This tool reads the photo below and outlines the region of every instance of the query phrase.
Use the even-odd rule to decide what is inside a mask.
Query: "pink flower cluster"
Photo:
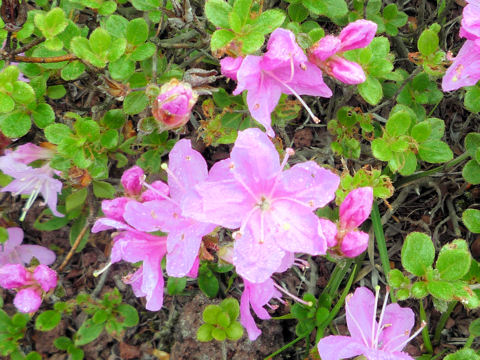
[[[245,285],[241,301],[241,321],[253,341],[260,333],[250,311],[250,306],[262,320],[270,317],[265,308],[273,298],[281,299],[281,292],[287,293],[271,279],[272,273],[285,271],[293,265],[305,266],[305,261],[294,257],[299,253],[318,255],[326,254],[329,239],[324,224],[315,214],[315,210],[326,205],[333,200],[340,180],[337,175],[312,161],[303,162],[286,169],[287,161],[293,150],[288,148],[282,162],[275,147],[266,134],[258,129],[247,129],[239,133],[229,158],[216,163],[209,171],[201,154],[193,150],[189,140],[179,140],[169,155],[169,166],[164,166],[168,174],[168,185],[160,181],[147,184],[142,169],[135,167],[125,172],[121,179],[127,196],[103,201],[102,208],[105,215],[94,224],[93,232],[116,228],[111,258],[112,263],[123,259],[132,263],[142,261],[142,266],[125,280],[133,286],[136,296],[146,296],[148,310],[158,310],[162,305],[164,282],[161,261],[166,256],[166,271],[169,276],[178,277],[188,276],[196,277],[199,263],[199,251],[203,237],[219,226],[233,230],[233,249],[223,251],[222,259],[232,262]],[[352,231],[368,216],[368,200],[352,195],[342,208],[341,229]],[[158,231],[169,234],[160,237]]]
[[[222,74],[231,79],[237,81],[237,87],[233,93],[237,95],[247,90],[247,104],[252,117],[264,126],[268,135],[273,137],[274,133],[271,124],[271,114],[277,105],[282,94],[295,95],[315,122],[320,122],[299,95],[331,97],[333,93],[323,81],[322,70],[339,80],[348,84],[357,84],[365,81],[365,75],[360,65],[346,60],[342,56],[344,51],[365,47],[372,41],[377,27],[375,23],[365,20],[359,20],[345,27],[338,37],[329,35],[323,38],[308,51],[308,57],[296,42],[295,35],[289,30],[278,28],[271,35],[267,45],[267,50],[262,56],[248,55],[244,58],[239,57],[235,58],[227,57],[220,61]]]
[[[14,304],[20,312],[29,313],[37,311],[41,304],[43,294],[55,288],[57,283],[57,273],[46,265],[52,264],[55,260],[55,254],[50,250],[38,245],[21,245],[23,238],[23,231],[19,228],[9,228],[7,230],[9,237],[5,244],[0,245],[0,286],[6,289],[11,289],[17,291],[14,301]],[[34,257],[40,262],[39,266],[26,268],[24,265],[29,264]]]
[[[480,0],[466,0],[467,4],[463,11],[463,17],[461,23],[460,36],[467,39],[451,65],[447,70],[442,80],[442,87],[443,91],[451,91],[456,90],[462,87],[475,85],[480,79]]]

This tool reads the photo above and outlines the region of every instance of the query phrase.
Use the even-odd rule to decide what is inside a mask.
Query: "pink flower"
[[[442,87],[443,91],[452,91],[462,87],[475,85],[480,79],[480,38],[476,40],[467,40],[462,47],[451,65],[447,70],[442,80]]]
[[[469,40],[473,40],[480,39],[480,2],[477,0],[469,0],[463,10],[460,32],[460,36],[465,38]]]
[[[14,151],[0,157],[0,170],[15,179],[0,191],[5,192],[11,192],[15,195],[24,194],[30,195],[24,208],[20,220],[23,220],[28,210],[34,202],[37,196],[41,193],[53,214],[58,217],[63,217],[64,215],[58,212],[56,208],[57,202],[57,194],[61,192],[62,186],[62,182],[54,178],[55,171],[47,163],[41,167],[36,168],[26,165],[35,160],[49,160],[54,152],[31,144],[25,144]]]
[[[367,233],[356,230],[369,216],[371,211],[373,200],[373,189],[370,187],[364,187],[353,190],[349,193],[343,202],[340,207],[338,226],[326,219],[320,219],[320,231],[327,239],[327,243],[329,248],[347,257],[353,258],[365,251],[368,246],[369,236]]]
[[[364,287],[356,288],[355,294],[347,296],[345,307],[347,325],[351,336],[328,336],[320,340],[318,344],[318,350],[322,360],[335,360],[351,358],[362,354],[369,360],[387,359],[392,360],[414,360],[411,356],[401,351],[409,341],[418,335],[424,325],[414,334],[410,338],[409,336],[415,320],[413,311],[409,308],[403,308],[396,304],[385,305],[389,296],[387,294],[378,322],[377,321],[376,310],[378,302],[378,291],[376,296],[368,289]]]
[[[36,245],[21,245],[23,238],[23,229],[16,227],[7,229],[8,235],[8,240],[2,245],[0,245],[0,266],[7,264],[20,264],[24,265],[29,264],[33,257],[37,258],[41,264],[50,265],[54,262],[56,257],[54,252],[42,246]]]
[[[270,319],[271,317],[264,307],[273,298],[281,299],[281,293],[274,287],[274,281],[269,277],[264,283],[252,283],[244,279],[244,290],[241,297],[240,306],[240,322],[247,331],[250,340],[253,341],[262,333],[256,325],[255,321],[250,311],[250,307],[254,310],[255,314],[262,320]]]
[[[302,252],[312,254],[324,254],[326,250],[326,239],[317,232],[318,218],[313,212],[317,208],[324,206],[333,199],[339,183],[338,176],[310,161],[298,164],[284,171],[288,154],[280,165],[279,155],[269,138],[259,129],[252,128],[240,132],[233,148],[230,158],[217,163],[211,168],[207,180],[197,185],[182,202],[183,216],[190,216],[200,221],[208,221],[232,229],[241,228],[237,233],[234,249],[234,263],[239,274],[250,282],[261,283],[267,280],[279,267],[284,259],[289,253]]]
[[[318,120],[299,96],[306,95],[328,97],[332,95],[331,90],[324,84],[321,71],[309,62],[303,51],[296,42],[294,34],[288,30],[278,28],[271,35],[267,45],[267,52],[262,56],[248,55],[243,61],[237,73],[238,85],[234,92],[235,96],[248,89],[247,100],[248,108],[253,118],[264,126],[269,136],[273,137],[274,133],[271,127],[271,114],[278,103],[282,93],[295,95],[305,107],[314,120]]]
[[[197,100],[197,95],[188,83],[178,81],[177,79],[173,79],[161,87],[160,94],[155,101],[153,105],[152,112],[156,120],[160,122],[161,126],[165,129],[172,129],[180,127],[187,123],[190,119],[191,111]]]
[[[226,57],[221,60],[220,61],[221,69],[221,73],[228,78],[237,81],[237,73],[243,61],[243,57],[235,57],[237,58],[230,57]]]
[[[7,264],[0,267],[0,286],[6,289],[16,289],[17,293],[14,300],[14,304],[18,310],[25,313],[29,313],[37,311],[41,304],[43,294],[55,288],[57,284],[57,276],[56,272],[45,265],[38,265],[35,269],[27,268],[20,264]]]
[[[358,20],[347,25],[341,32],[338,37],[332,35],[328,35],[321,39],[309,49],[309,60],[318,66],[329,75],[347,84],[358,84],[364,82],[366,78],[365,74],[361,66],[354,62],[349,61],[342,57],[343,52],[368,46],[373,39],[377,30],[377,26],[374,22],[366,20]]]
[[[121,178],[121,182],[127,194],[132,196],[139,195],[142,191],[142,184],[144,180],[144,173],[142,169],[138,166],[134,166],[124,172]]]

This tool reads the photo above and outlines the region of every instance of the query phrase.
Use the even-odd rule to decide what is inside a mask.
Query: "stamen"
[[[289,82],[291,82],[293,80],[294,74],[294,63],[292,55],[290,58],[290,68],[291,72],[290,77],[288,81]]]
[[[249,211],[242,221],[241,225],[239,230],[232,234],[234,238],[239,235],[243,235],[245,228],[252,215],[258,210],[258,207],[256,206]]]
[[[422,320],[420,328],[412,335],[407,339],[391,351],[393,352],[402,350],[407,344],[409,342],[415,338],[423,329],[426,325],[426,322]],[[393,341],[403,336],[401,335],[398,336],[393,338],[388,341],[384,346],[385,347],[386,346]]]
[[[287,290],[275,283],[274,282],[274,286],[280,291],[291,298],[297,302],[309,307],[313,306],[313,303],[310,301],[307,302],[303,300],[292,294]]]
[[[109,269],[112,264],[111,260],[108,264],[101,269],[94,271],[93,274],[94,277],[97,277],[103,273],[107,270]]]
[[[378,335],[380,329],[377,329],[376,322],[376,310],[378,305],[378,301],[380,289],[380,286],[377,285],[375,288],[375,300],[373,310],[372,322],[371,331],[371,335],[372,347],[375,348],[375,344],[376,334],[375,332],[376,330]]]
[[[277,305],[272,305],[268,303],[265,305],[267,306],[272,310],[277,310],[279,306]]]
[[[350,311],[348,302],[352,295],[348,295],[346,300],[345,303],[345,309],[347,314],[351,316],[350,317],[359,331],[361,335],[364,345],[368,347],[369,345],[363,332],[361,327],[355,318],[351,313]]]
[[[296,91],[285,82],[281,80],[272,73],[271,72],[267,72],[269,76],[273,77],[276,80],[286,87],[299,101],[305,109],[315,123],[320,123],[320,119],[314,115],[312,111],[300,96]]]
[[[275,201],[284,200],[290,201],[306,207],[310,209],[314,208],[313,207],[313,202],[312,204],[305,202],[300,201],[296,199],[288,197],[275,197],[271,202],[272,205]]]
[[[260,233],[261,231],[260,238],[260,244],[263,244],[264,242],[264,213],[262,210],[260,213]]]
[[[19,219],[20,221],[24,221],[27,212],[33,204],[40,192],[40,186],[36,185],[35,189],[30,195],[27,201],[22,210],[22,211],[21,215]]]
[[[167,172],[168,176],[172,178],[177,184],[180,187],[184,190],[185,190],[185,187],[183,185],[172,171],[169,169],[167,164],[166,163],[162,163],[161,166],[162,169]]]
[[[274,184],[273,184],[268,197],[271,198],[275,190],[279,180],[280,176],[284,169],[287,164],[289,157],[295,154],[295,151],[291,148],[286,148],[285,151],[285,155],[280,165],[280,169],[278,173],[275,176]]]
[[[176,205],[180,207],[180,204],[168,196],[167,196],[159,191],[143,180],[142,185],[153,192],[157,195],[165,200],[169,201]]]
[[[295,258],[293,264],[297,266],[303,271],[306,269],[310,268],[310,263],[309,265],[308,261],[299,258]]]
[[[389,295],[390,288],[387,285],[384,301],[381,312],[379,320],[377,333],[374,340],[374,347],[376,348],[378,345],[378,339],[379,341],[380,334],[383,329],[384,328],[382,323],[383,321],[385,311]]]

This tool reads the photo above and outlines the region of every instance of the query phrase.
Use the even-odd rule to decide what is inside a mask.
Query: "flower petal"
[[[261,333],[261,330],[257,326],[253,317],[250,311],[250,293],[248,288],[246,287],[242,294],[240,302],[240,322],[247,331],[250,340],[252,341],[256,340]]]
[[[143,169],[138,166],[134,166],[124,172],[121,178],[121,182],[125,190],[128,194],[135,195],[139,195],[142,190],[142,185],[144,178],[144,174]]]
[[[370,215],[373,202],[373,188],[369,187],[361,187],[363,188],[358,188],[350,192],[345,198],[340,207],[339,211],[340,223],[343,229],[351,230],[361,225]]]
[[[366,347],[360,342],[355,341],[356,339],[346,336],[332,336],[323,337],[319,342],[317,346],[320,356],[322,360],[337,360],[350,358],[359,355],[363,354]]]
[[[395,303],[394,304],[390,304],[386,307],[383,320],[381,325],[385,327],[380,336],[379,343],[383,343],[382,349],[388,351],[400,351],[407,345],[406,340],[410,337],[410,332],[414,325],[415,321],[415,316],[413,312],[410,308],[402,307]]]
[[[49,265],[53,264],[55,262],[56,256],[54,252],[42,246],[36,245],[20,245],[16,250],[24,264],[29,264],[32,258],[34,257],[39,260],[40,264]]]
[[[332,76],[338,80],[346,84],[351,85],[359,84],[365,82],[366,76],[362,66],[357,63],[350,61],[340,57],[336,57],[328,61],[329,70],[328,74]]]
[[[143,262],[143,269],[142,290],[146,295],[146,309],[152,311],[156,311],[160,310],[163,305],[164,281],[163,275],[161,267],[161,260],[163,256],[155,254],[146,258]]]
[[[173,219],[176,209],[177,217],[180,216],[180,208],[168,201],[164,201],[152,200],[152,201],[141,203],[135,201],[131,201],[125,206],[124,217],[126,222],[133,227],[140,231],[149,232],[157,231],[163,228],[164,224]]]
[[[362,343],[368,346],[372,343],[372,325],[375,329],[377,328],[375,302],[375,296],[367,287],[360,287],[355,290],[354,294],[347,297],[345,307],[346,311],[347,325],[352,338],[355,342]]]
[[[337,227],[333,222],[327,219],[320,218],[319,221],[319,233],[326,239],[327,245],[330,248],[337,246],[338,242],[336,238],[338,232]]]
[[[353,22],[349,24],[343,29],[339,35],[339,39],[341,40],[341,51],[345,51],[367,47],[373,39],[377,30],[377,24],[373,22],[368,20],[361,19]]]
[[[14,299],[14,305],[20,312],[25,313],[31,313],[37,311],[41,305],[42,301],[40,294],[34,289],[28,286],[27,288],[20,290],[16,295]]]
[[[458,89],[462,87],[475,85],[480,78],[480,44],[477,45],[474,40],[467,40],[462,47],[454,61],[447,70],[442,80],[442,87],[443,91],[450,91]]]
[[[343,237],[341,245],[341,250],[344,256],[351,258],[353,258],[361,254],[367,249],[369,241],[369,234],[361,231],[350,231]]]

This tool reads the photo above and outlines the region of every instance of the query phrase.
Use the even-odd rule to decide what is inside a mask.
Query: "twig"
[[[29,57],[25,56],[15,55],[12,57],[13,61],[17,62],[34,63],[56,63],[65,61],[69,61],[78,60],[78,57],[72,54],[67,54],[69,55],[65,55],[53,57]]]
[[[87,220],[86,224],[85,225],[80,232],[75,240],[75,241],[72,247],[64,260],[57,270],[59,272],[63,270],[70,260],[74,254],[76,250],[80,244],[83,237],[88,229],[90,225],[90,221]]]
[[[42,38],[37,38],[33,40],[33,41],[18,49],[14,50],[11,54],[12,55],[17,55],[23,53],[28,50],[46,40],[45,39],[44,37],[40,37]]]

